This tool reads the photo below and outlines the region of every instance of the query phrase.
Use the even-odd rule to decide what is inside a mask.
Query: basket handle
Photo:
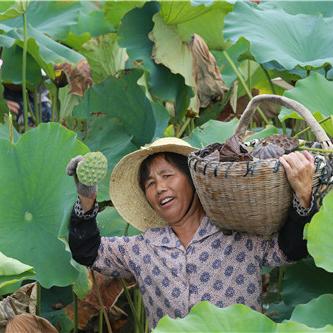
[[[243,137],[253,115],[258,105],[263,102],[272,102],[292,109],[302,116],[305,120],[312,130],[317,140],[321,144],[324,149],[333,148],[333,144],[323,129],[317,121],[312,114],[305,106],[298,102],[292,99],[283,96],[268,94],[261,94],[263,95],[258,95],[251,99],[243,113],[241,117],[238,125],[236,129],[235,134],[241,137]]]

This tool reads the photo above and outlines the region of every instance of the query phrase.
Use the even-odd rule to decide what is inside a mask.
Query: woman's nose
[[[157,193],[158,194],[160,194],[166,190],[166,183],[164,181],[160,180],[161,181],[157,181],[157,187],[156,185]]]

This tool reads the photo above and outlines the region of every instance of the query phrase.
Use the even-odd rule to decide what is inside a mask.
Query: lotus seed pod
[[[263,159],[278,158],[284,154],[284,149],[281,147],[275,144],[271,143],[260,143],[252,152],[252,156],[261,159]]]
[[[285,153],[287,154],[291,152],[296,150],[298,146],[298,139],[294,138],[290,138],[285,135],[272,135],[262,140],[261,143],[265,143],[266,144],[271,143],[279,146],[284,149]]]
[[[104,178],[107,172],[107,160],[105,156],[100,152],[90,152],[85,155],[83,160],[79,162],[76,171],[79,182],[85,185],[90,186],[96,185],[100,181]]]

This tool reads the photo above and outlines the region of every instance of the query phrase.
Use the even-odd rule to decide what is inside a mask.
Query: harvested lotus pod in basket
[[[278,158],[283,155],[295,151],[298,147],[298,140],[295,138],[290,138],[284,135],[273,135],[259,141],[254,147],[251,155],[256,158],[263,159]]]

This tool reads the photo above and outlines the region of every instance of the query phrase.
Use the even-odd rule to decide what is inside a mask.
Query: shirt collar
[[[144,237],[148,243],[152,244],[156,246],[162,246],[170,248],[178,248],[182,246],[177,236],[169,225],[164,227],[150,228],[144,233]],[[204,216],[201,222],[199,227],[193,237],[189,245],[194,243],[199,242],[213,234],[221,230],[214,224],[211,221],[207,216]]]

